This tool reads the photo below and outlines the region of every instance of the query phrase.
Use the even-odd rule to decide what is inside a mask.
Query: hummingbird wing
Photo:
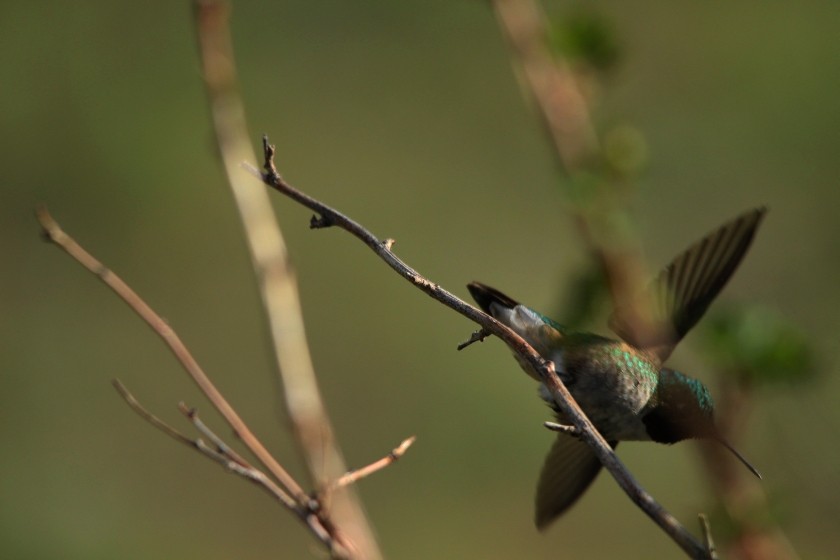
[[[766,208],[760,207],[742,214],[700,240],[678,256],[651,282],[646,292],[652,323],[644,333],[635,332],[628,309],[617,308],[610,320],[610,328],[624,340],[638,348],[653,351],[663,363],[671,353],[676,345],[699,320],[730,278],[746,253],[766,212]]]
[[[590,485],[598,474],[602,466],[589,445],[574,437],[559,433],[542,467],[537,489],[535,521],[538,529],[542,530],[574,504]],[[617,441],[608,442],[614,449],[617,445]]]

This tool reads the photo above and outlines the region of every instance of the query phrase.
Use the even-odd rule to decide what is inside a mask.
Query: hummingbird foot
[[[473,332],[468,340],[459,344],[457,347],[458,351],[462,350],[472,344],[476,342],[483,342],[484,339],[490,336],[493,334],[483,328],[479,330],[474,332]]]
[[[545,421],[544,426],[549,430],[557,432],[562,433],[576,437],[580,438],[580,430],[575,426],[556,423],[557,422]]]

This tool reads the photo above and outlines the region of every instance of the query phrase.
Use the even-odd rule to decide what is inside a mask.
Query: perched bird
[[[614,449],[620,441],[652,441],[669,444],[691,438],[705,438],[718,441],[729,449],[760,479],[758,471],[721,436],[713,420],[714,404],[707,387],[699,380],[662,366],[676,345],[699,320],[734,272],[747,251],[766,212],[763,207],[742,214],[693,245],[673,260],[652,282],[645,293],[649,308],[648,329],[641,333],[636,327],[628,305],[613,311],[609,326],[621,339],[617,340],[585,332],[574,332],[492,288],[477,282],[467,285],[471,295],[484,311],[519,334],[544,358],[553,362],[560,378],[591,421]],[[561,432],[557,436],[541,470],[536,499],[536,526],[542,529],[573,505],[595,478],[602,466],[591,448],[577,437]],[[559,423],[568,424],[547,389],[541,384],[540,397],[555,410]]]

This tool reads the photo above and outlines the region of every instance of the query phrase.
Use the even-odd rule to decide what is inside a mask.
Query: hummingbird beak
[[[725,447],[743,463],[757,478],[761,480],[763,478],[760,472],[737,450],[728,442],[721,437],[717,437],[713,438]]]

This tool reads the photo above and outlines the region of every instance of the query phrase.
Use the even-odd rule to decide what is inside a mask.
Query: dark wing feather
[[[628,317],[623,317],[621,308],[616,310],[610,320],[610,328],[627,342],[639,348],[653,350],[663,362],[670,355],[674,347],[699,320],[730,278],[746,253],[766,212],[766,208],[761,207],[744,213],[693,245],[673,260],[649,286],[647,292],[648,300],[652,306],[653,327],[645,332],[657,333],[655,338],[644,338],[641,333],[635,333]]]
[[[559,433],[547,457],[539,478],[536,500],[536,525],[541,531],[574,504],[590,485],[598,474],[602,466],[589,445],[574,437]],[[616,448],[617,442],[609,442],[612,447]]]

